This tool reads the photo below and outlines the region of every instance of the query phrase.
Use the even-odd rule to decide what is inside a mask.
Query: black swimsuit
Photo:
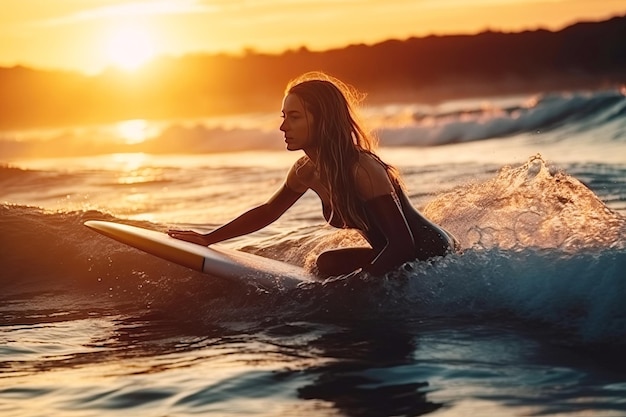
[[[460,249],[458,242],[451,234],[422,216],[414,207],[403,189],[399,184],[395,183],[394,187],[395,191],[395,196],[387,195],[386,197],[395,199],[400,205],[413,238],[414,252],[415,259],[424,260],[438,256],[442,256]],[[324,216],[330,225],[339,228],[348,227],[358,229],[375,251],[382,251],[387,245],[387,239],[372,212],[367,209],[369,205],[365,200],[361,206],[368,226],[367,230],[362,230],[352,223],[345,225],[340,216],[333,216],[331,208],[325,200],[329,198],[329,192],[322,186],[314,187],[311,180],[314,175],[313,171],[308,172],[302,172],[301,180],[317,193],[322,203]],[[296,164],[296,171],[300,171],[309,161],[308,157],[302,157]],[[396,204],[389,204],[390,210],[394,210],[393,216],[398,215],[395,211]]]
[[[449,253],[459,250],[459,245],[457,240],[449,233],[424,217],[414,207],[406,194],[402,188],[397,187],[396,193],[404,215],[413,236],[415,254],[415,258],[419,260],[426,260],[438,256],[443,256]],[[374,250],[382,250],[387,244],[387,239],[381,230],[369,211],[364,208],[368,205],[363,203],[364,212],[368,225],[368,230],[359,230]],[[331,217],[331,212],[330,207],[326,207],[322,199],[324,217],[332,226],[340,228],[344,227],[343,223],[338,216]],[[348,223],[347,227],[356,228]]]

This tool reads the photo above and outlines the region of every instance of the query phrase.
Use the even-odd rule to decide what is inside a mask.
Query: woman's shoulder
[[[308,178],[315,173],[315,167],[313,163],[308,156],[304,155],[297,160],[293,165],[291,170],[293,171],[295,175],[302,179]]]
[[[304,155],[294,162],[293,167],[296,169],[300,169],[305,166],[308,165],[312,165],[312,163],[310,159],[307,155]]]
[[[362,175],[382,175],[387,176],[387,167],[385,163],[376,155],[368,152],[360,152],[358,160],[355,169],[357,176]]]
[[[288,187],[298,191],[306,190],[308,188],[308,184],[315,173],[315,168],[311,160],[305,155],[298,159],[292,166],[287,177],[287,183]]]
[[[387,194],[395,190],[390,180],[386,165],[375,155],[368,153],[362,153],[360,156],[355,168],[355,180],[358,191],[362,199],[366,200],[377,196]]]

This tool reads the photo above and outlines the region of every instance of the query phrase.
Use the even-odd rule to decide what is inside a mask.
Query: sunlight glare
[[[129,145],[138,144],[143,142],[147,139],[149,135],[148,122],[142,119],[133,119],[117,123],[116,127],[117,133],[124,141],[125,144]]]
[[[155,46],[153,38],[149,32],[144,28],[132,26],[124,26],[113,29],[108,36],[106,48],[107,59],[114,65],[122,69],[131,71],[137,69],[155,56]]]

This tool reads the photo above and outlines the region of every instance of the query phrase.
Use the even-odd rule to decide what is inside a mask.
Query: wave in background
[[[365,108],[364,113],[372,128],[377,132],[383,146],[431,146],[515,136],[525,134],[535,135],[553,133],[542,137],[549,141],[559,141],[592,134],[594,140],[623,143],[626,137],[626,89],[616,90],[546,94],[530,97],[467,100],[447,102],[437,106],[424,106],[413,104],[399,104]],[[73,127],[43,131],[4,132],[0,134],[0,152],[5,160],[17,158],[90,155],[120,152],[174,153],[180,154],[253,150],[284,149],[277,109],[276,114],[259,114],[190,121],[160,121],[132,120],[110,125]]]
[[[427,109],[414,109],[406,126],[395,127],[380,127],[381,142],[388,146],[406,145],[413,146],[430,146],[505,137],[525,133],[536,134],[562,129],[561,138],[594,130],[600,128],[611,130],[613,134],[602,139],[623,141],[626,136],[626,89],[612,91],[584,92],[539,95],[530,98],[495,101],[449,103],[443,108],[434,111]],[[392,112],[388,120],[395,119]]]

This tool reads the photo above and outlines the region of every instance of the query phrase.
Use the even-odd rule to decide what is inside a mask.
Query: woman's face
[[[288,94],[283,101],[283,107],[282,112],[284,120],[280,126],[280,130],[284,132],[285,142],[287,145],[287,150],[295,151],[296,150],[305,150],[314,146],[313,135],[313,115],[305,108],[304,103],[296,94]]]

